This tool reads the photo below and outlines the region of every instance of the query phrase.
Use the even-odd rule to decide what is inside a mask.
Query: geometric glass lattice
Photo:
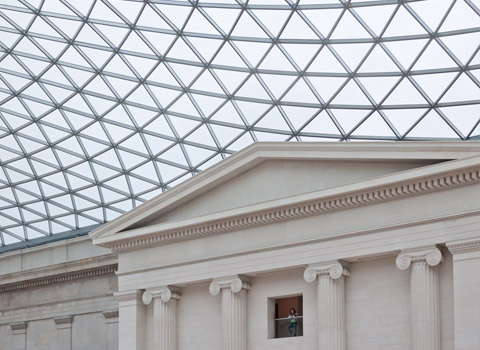
[[[464,140],[480,138],[480,4],[478,0],[430,0],[426,1],[364,0],[283,1],[277,0],[219,0],[197,1],[175,0],[130,1],[104,0],[2,0],[0,6],[0,246],[105,223],[255,141]]]

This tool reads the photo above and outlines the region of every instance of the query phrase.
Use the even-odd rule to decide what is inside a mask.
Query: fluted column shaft
[[[153,302],[153,348],[156,350],[177,350],[178,345],[177,328],[177,302],[180,297],[179,293],[173,291],[167,287],[164,287],[153,290],[146,290],[142,298],[144,303],[147,305]]]
[[[429,249],[415,250],[402,252],[397,258],[397,267],[404,270],[411,266],[411,282],[410,286],[411,294],[411,321],[412,343],[412,350],[441,350],[440,325],[440,311],[439,290],[438,265],[443,259],[439,249],[434,247]]]
[[[239,277],[235,276],[230,278],[214,280],[210,286],[210,291],[212,295],[217,295],[221,290],[222,300],[222,328],[223,350],[247,350],[247,302],[246,295],[247,291],[251,286]]]
[[[318,333],[318,350],[346,350],[345,291],[345,281],[344,276],[349,276],[349,271],[339,262],[330,262],[313,265],[309,265],[305,271],[304,277],[307,282],[312,282],[317,280],[317,311]]]

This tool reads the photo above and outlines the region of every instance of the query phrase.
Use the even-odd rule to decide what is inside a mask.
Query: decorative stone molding
[[[28,325],[28,322],[19,322],[15,323],[11,323],[10,326],[10,327],[14,333],[15,334],[20,334],[25,333]]]
[[[468,253],[466,252],[480,251],[480,240],[465,240],[467,241],[463,241],[447,243],[446,245],[451,254]]]
[[[327,262],[316,264],[309,265],[304,272],[304,279],[308,282],[312,282],[316,280],[318,275],[329,275],[333,279],[337,279],[343,276],[349,276],[350,274],[349,270],[345,267],[346,263],[335,261]]]
[[[243,289],[247,290],[250,289],[250,285],[248,281],[245,277],[234,276],[230,277],[216,279],[212,281],[209,287],[209,292],[214,296],[218,294],[222,289],[230,289],[234,293],[238,293]]]
[[[109,310],[107,311],[103,311],[102,313],[105,319],[107,324],[112,323],[118,323],[119,311],[117,310]]]
[[[181,295],[181,294],[169,287],[165,286],[166,287],[162,287],[154,289],[150,289],[144,292],[142,296],[142,300],[145,305],[149,305],[152,301],[153,299],[157,298],[161,299],[162,302],[166,303],[172,299],[176,299],[176,300],[180,299]]]
[[[101,243],[100,245],[110,248],[115,253],[166,244],[171,242],[185,240],[237,230],[244,229],[316,215],[334,211],[364,206],[387,201],[395,200],[418,195],[451,189],[458,187],[476,184],[480,182],[480,171],[477,165],[476,167],[468,168],[417,178],[407,181],[390,183],[377,186],[365,191],[349,191],[322,198],[296,202],[280,207],[274,205],[271,209],[243,213],[233,218],[230,217],[222,220],[209,220],[190,226],[157,231],[137,238],[131,238],[119,241]]]
[[[444,258],[441,252],[438,248],[434,247],[428,248],[421,248],[419,249],[402,251],[396,258],[396,266],[401,270],[405,270],[409,268],[413,262],[420,261],[424,261],[430,266],[435,266],[442,262]]]
[[[19,282],[0,286],[0,293],[10,291],[34,287],[38,287],[53,284],[88,278],[96,277],[115,273],[117,269],[117,265],[113,265],[115,266],[110,266],[76,272],[68,274],[63,274],[55,276],[51,276],[44,278],[37,279]]]
[[[118,302],[124,302],[135,301],[141,299],[143,292],[142,290],[133,290],[129,291],[125,291],[113,293],[115,298]]]
[[[54,321],[57,326],[64,325],[71,325],[73,321],[73,316],[64,316],[62,317],[54,318]]]

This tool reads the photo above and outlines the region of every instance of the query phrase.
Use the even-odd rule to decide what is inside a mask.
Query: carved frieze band
[[[44,278],[25,281],[0,286],[0,293],[3,292],[10,291],[32,287],[36,287],[43,286],[55,283],[60,283],[75,280],[88,278],[101,276],[103,275],[114,274],[117,269],[117,265],[113,266],[110,266],[87,270],[85,271],[80,271],[68,274],[63,274],[55,276],[51,276]]]
[[[327,262],[316,264],[309,265],[304,272],[304,279],[308,282],[312,282],[316,280],[318,276],[328,275],[333,279],[337,279],[343,276],[348,276],[351,274],[347,268],[345,263],[337,261],[330,261],[332,262]]]
[[[231,289],[232,292],[237,293],[243,289],[247,290],[250,289],[250,285],[245,277],[235,276],[223,278],[213,280],[210,285],[209,288],[210,293],[215,296],[223,289]]]
[[[401,270],[405,270],[409,268],[413,262],[420,261],[425,261],[428,265],[433,266],[437,265],[443,261],[443,256],[441,252],[438,248],[434,247],[430,247],[428,248],[424,248],[412,250],[403,251],[398,255],[396,259],[396,263],[397,267]]]
[[[465,253],[468,252],[476,251],[480,251],[480,240],[467,240],[469,241],[464,241],[458,242],[446,243],[447,247],[451,254]]]
[[[145,305],[149,305],[152,301],[153,299],[157,298],[161,299],[162,302],[166,303],[172,299],[180,299],[181,296],[179,292],[175,290],[173,290],[169,287],[165,286],[163,287],[147,290],[145,291],[142,296],[142,300]]]
[[[364,192],[349,193],[345,195],[322,199],[317,201],[299,204],[285,208],[276,208],[265,212],[249,214],[239,218],[227,219],[169,232],[160,232],[146,237],[105,244],[114,252],[119,252],[165,244],[175,241],[190,239],[236,230],[243,229],[315,215],[333,211],[362,206],[443,190],[474,184],[480,182],[480,172],[479,168],[475,168],[454,173],[438,175],[423,179],[418,179],[414,182],[395,184],[384,186]]]

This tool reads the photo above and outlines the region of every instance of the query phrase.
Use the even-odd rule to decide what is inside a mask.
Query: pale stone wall
[[[117,260],[107,250],[93,247],[88,237],[83,237],[7,253],[0,255],[0,270],[4,273],[0,274],[0,350],[118,350],[118,304],[113,295],[117,290],[117,279],[115,275]]]

